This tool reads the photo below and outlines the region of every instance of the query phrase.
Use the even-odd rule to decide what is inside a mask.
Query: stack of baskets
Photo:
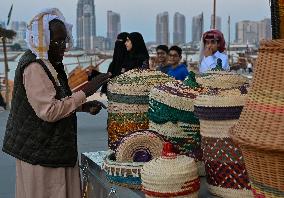
[[[111,80],[108,85],[108,91],[107,95],[109,103],[108,108],[108,144],[110,149],[115,151],[123,137],[134,131],[141,129],[148,129],[149,121],[147,116],[148,106],[148,96],[151,88],[155,85],[173,80],[165,74],[157,71],[143,70],[131,70]]]
[[[284,40],[261,41],[258,58],[256,63],[254,77],[251,88],[248,95],[248,99],[246,103],[243,111],[237,124],[231,131],[231,137],[241,148],[245,161],[246,167],[248,171],[252,187],[255,197],[260,198],[272,197],[277,198],[284,197],[284,76]]]
[[[172,143],[176,153],[186,155],[195,159],[198,163],[199,171],[200,175],[205,175],[204,166],[201,162],[202,158],[201,143],[200,128],[199,119],[193,114],[194,106],[194,102],[197,96],[206,91],[201,86],[200,88],[196,82],[194,73],[190,73],[188,77],[184,82],[178,81],[170,82],[156,86],[151,91],[149,97],[149,109],[148,113],[150,122],[149,123],[149,129],[158,132],[163,137],[165,141]]]
[[[249,181],[244,162],[240,149],[235,145],[229,135],[229,129],[235,124],[236,124],[240,115],[247,96],[244,86],[246,82],[246,78],[235,74],[219,71],[221,72],[211,72],[202,77],[197,79],[197,82],[208,89],[207,93],[197,97],[194,107],[194,111],[200,120],[200,130],[202,138],[202,142],[203,158],[205,166],[208,188],[211,193],[218,196],[229,198],[252,197],[252,193],[250,189]]]

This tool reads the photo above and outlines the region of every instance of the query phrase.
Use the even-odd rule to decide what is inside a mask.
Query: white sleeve
[[[222,66],[224,70],[228,71],[230,68],[229,64],[228,63],[228,57],[225,53],[222,58]]]
[[[203,57],[199,70],[200,73],[204,73],[208,71],[209,70],[210,70],[215,67],[216,64],[214,59],[213,56],[209,56],[207,57]]]

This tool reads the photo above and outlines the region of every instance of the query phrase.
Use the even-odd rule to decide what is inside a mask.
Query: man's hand
[[[87,98],[88,97],[94,94],[103,84],[107,83],[110,79],[111,73],[108,73],[104,74],[100,74],[98,75],[92,80],[87,83],[82,90],[85,94]]]
[[[95,101],[90,101],[83,104],[82,106],[82,110],[83,112],[87,112],[93,115],[95,115],[99,113],[102,108],[107,109],[107,107],[101,102],[94,100]]]

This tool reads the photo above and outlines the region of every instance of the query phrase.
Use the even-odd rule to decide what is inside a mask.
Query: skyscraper
[[[236,42],[241,44],[245,44],[248,42],[252,44],[256,44],[259,40],[258,35],[258,22],[246,20],[235,23],[237,24],[236,25]]]
[[[258,31],[259,35],[259,40],[266,39],[271,39],[272,37],[271,21],[270,18],[266,18],[262,20],[259,23]]]
[[[186,25],[185,16],[181,14],[178,12],[176,12],[174,16],[174,21],[173,38],[173,42],[175,45],[182,44],[186,43]]]
[[[169,43],[169,16],[168,12],[165,12],[158,14],[156,18],[156,43],[159,44],[163,44],[168,45]]]
[[[251,21],[247,20],[238,22],[236,24],[236,42],[242,44],[246,44],[247,42],[251,44],[256,44],[262,39],[271,39],[272,35],[271,30],[271,20],[268,18],[266,18],[260,21]]]
[[[26,36],[26,29],[27,25],[26,22],[22,21],[13,21],[11,24],[11,29],[15,31],[17,33],[16,36],[15,40],[25,40]]]
[[[107,38],[110,39],[111,43],[111,47],[113,47],[117,36],[120,33],[121,29],[121,25],[120,16],[119,14],[112,11],[107,11]]]
[[[195,42],[200,42],[202,35],[204,31],[204,22],[203,13],[202,13],[198,15],[193,17],[192,20],[192,41]]]
[[[21,47],[25,49],[26,47],[25,39],[26,37],[26,29],[27,25],[26,22],[22,21],[12,21],[11,24],[11,29],[15,31],[16,32],[16,36],[13,40],[13,43],[17,43],[21,45]]]
[[[221,17],[217,16],[216,15],[215,24],[215,29],[219,30],[220,31],[222,31],[222,21]],[[210,29],[214,29],[213,27],[214,17],[215,16],[211,15],[211,24]]]
[[[77,7],[77,47],[81,48],[85,50],[93,50],[95,45],[94,45],[96,34],[96,26],[95,9],[94,0],[78,0]]]

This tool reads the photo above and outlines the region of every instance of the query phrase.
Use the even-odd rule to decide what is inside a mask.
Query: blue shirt
[[[210,71],[214,68],[215,68],[217,63],[217,59],[220,58],[222,61],[222,68],[225,70],[229,70],[228,57],[227,55],[218,51],[211,56],[205,57],[203,57],[201,64],[199,68],[199,72],[202,73],[206,73],[204,72]]]
[[[181,81],[185,80],[185,79],[189,74],[189,73],[187,69],[186,65],[182,64],[179,65],[175,68],[170,67],[167,74],[170,76],[174,77],[177,80],[181,80]]]
[[[157,71],[161,71],[163,73],[167,74],[169,69],[169,68],[172,66],[168,65],[163,66],[161,65],[157,67]]]

